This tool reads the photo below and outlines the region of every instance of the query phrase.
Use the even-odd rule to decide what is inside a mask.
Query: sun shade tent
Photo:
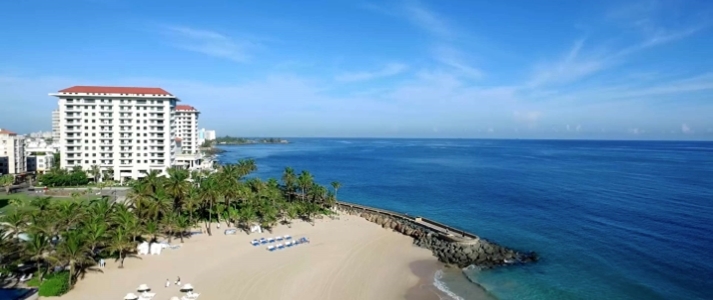
[[[182,286],[180,290],[183,292],[192,291],[193,289],[192,285],[190,284],[186,284]]]

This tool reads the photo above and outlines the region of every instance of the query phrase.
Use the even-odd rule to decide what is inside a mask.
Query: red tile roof
[[[189,105],[176,105],[175,110],[186,111],[196,110],[195,108]]]
[[[0,134],[9,135],[13,136],[17,135],[16,133],[8,130],[2,129],[0,129]]]
[[[60,92],[71,93],[96,93],[119,94],[152,94],[171,95],[170,93],[160,88],[136,87],[113,87],[91,86],[75,86],[58,91]]]

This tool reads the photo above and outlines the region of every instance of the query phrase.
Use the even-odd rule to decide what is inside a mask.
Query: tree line
[[[295,172],[291,167],[285,169],[280,180],[271,178],[265,181],[258,178],[245,178],[257,169],[254,160],[241,160],[236,163],[224,165],[214,172],[192,172],[179,168],[169,168],[165,177],[156,171],[149,172],[143,178],[132,183],[125,202],[113,202],[107,197],[90,200],[60,200],[49,197],[38,197],[30,201],[13,200],[0,219],[0,267],[3,274],[17,272],[17,264],[24,263],[33,265],[42,291],[43,279],[49,275],[53,278],[65,278],[69,290],[86,273],[96,271],[97,261],[102,258],[115,258],[122,269],[125,259],[134,255],[138,244],[143,241],[155,241],[163,237],[170,243],[177,238],[181,242],[190,237],[190,231],[194,228],[204,229],[208,235],[213,235],[211,223],[224,223],[229,227],[239,228],[249,234],[251,226],[258,225],[270,232],[278,223],[290,226],[295,218],[311,222],[318,216],[331,214],[340,186],[339,182],[332,182],[329,189],[316,183],[308,171]],[[69,275],[58,277],[50,271],[55,268],[63,270]]]

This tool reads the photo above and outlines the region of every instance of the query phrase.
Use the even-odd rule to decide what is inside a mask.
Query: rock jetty
[[[537,254],[533,252],[520,252],[506,248],[495,243],[464,233],[453,233],[448,230],[428,225],[422,218],[414,218],[409,216],[381,210],[373,209],[358,205],[340,202],[339,207],[342,212],[360,217],[386,228],[414,238],[414,245],[425,248],[430,249],[439,260],[449,266],[455,266],[463,268],[473,265],[483,269],[487,269],[505,265],[530,263],[538,260]]]

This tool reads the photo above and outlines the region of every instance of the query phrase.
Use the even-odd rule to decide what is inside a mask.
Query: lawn
[[[24,201],[28,201],[37,197],[47,197],[43,194],[36,194],[17,193],[13,194],[0,194],[0,214],[7,210],[9,208],[10,200],[15,199],[19,199]],[[77,199],[82,200],[89,200],[96,199],[98,196],[90,195],[86,195]],[[51,200],[55,200],[59,201],[73,199],[70,197],[52,197]]]

